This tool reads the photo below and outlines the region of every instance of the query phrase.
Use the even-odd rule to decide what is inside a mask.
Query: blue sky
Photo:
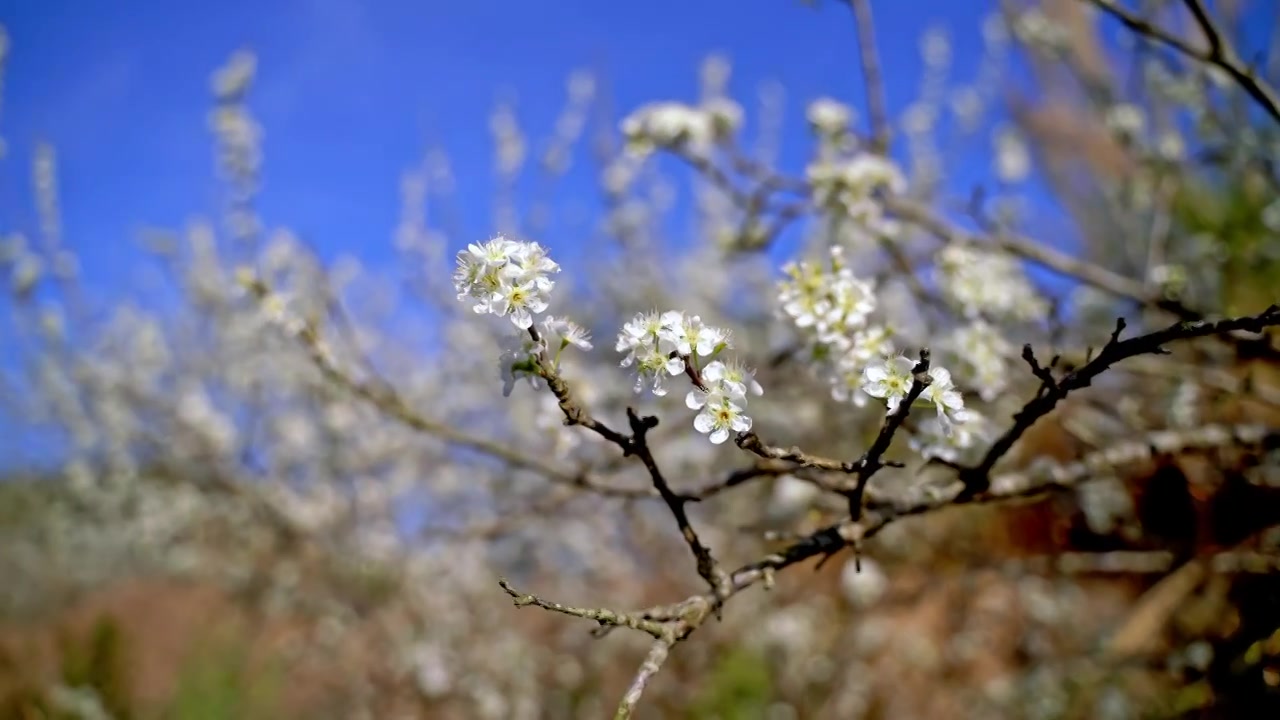
[[[791,134],[802,135],[801,103],[825,93],[860,103],[860,84],[849,12],[832,1],[815,10],[796,0],[660,0],[640,5],[578,1],[556,3],[314,0],[209,3],[0,0],[0,20],[8,26],[13,48],[5,82],[2,130],[12,150],[0,169],[5,189],[0,204],[6,226],[33,226],[28,154],[37,138],[58,146],[67,241],[83,258],[89,279],[111,288],[123,279],[139,227],[179,227],[189,216],[217,210],[210,137],[205,127],[210,73],[240,46],[259,55],[259,78],[250,103],[266,131],[266,187],[260,203],[268,223],[292,226],[325,254],[342,249],[374,262],[385,258],[398,212],[397,179],[430,146],[442,146],[453,158],[467,231],[487,236],[492,184],[488,114],[500,92],[515,91],[520,120],[535,139],[548,133],[564,101],[564,79],[573,68],[592,67],[604,75],[620,112],[657,98],[695,98],[698,61],[714,50],[734,61],[733,90],[749,109],[762,80],[781,81],[792,103]],[[916,39],[930,19],[952,26],[961,65],[978,49],[977,27],[989,4],[972,0],[938,0],[928,3],[876,3],[891,102],[898,106],[915,92],[920,69]]]
[[[219,206],[209,129],[210,74],[240,47],[257,53],[259,73],[249,102],[265,133],[265,186],[258,203],[268,227],[289,226],[327,258],[350,253],[376,269],[393,266],[392,234],[400,213],[398,179],[432,147],[444,148],[453,162],[464,241],[491,236],[492,160],[488,118],[497,97],[514,95],[521,125],[534,141],[547,136],[564,104],[566,77],[578,67],[595,70],[619,114],[658,99],[696,99],[698,63],[710,53],[722,53],[734,64],[730,91],[751,112],[760,84],[775,80],[785,87],[790,111],[783,153],[801,163],[808,143],[802,117],[804,103],[827,94],[861,106],[862,90],[850,13],[833,1],[814,9],[797,0],[659,0],[637,5],[581,0],[546,4],[480,0],[361,2],[354,0],[228,0],[215,3],[99,0],[0,0],[0,18],[10,37],[0,124],[9,152],[0,162],[0,227],[34,232],[37,225],[30,187],[31,152],[38,140],[57,147],[64,242],[80,257],[90,300],[102,309],[138,291],[141,229],[181,227],[196,216],[216,216]],[[917,38],[931,22],[950,27],[960,77],[970,76],[980,46],[978,28],[990,4],[976,0],[937,0],[911,3],[875,3],[890,105],[897,110],[915,94],[921,71]],[[596,203],[591,164],[582,161],[558,189],[557,199]],[[22,429],[0,418],[0,458],[29,459],[32,449]],[[13,367],[13,345],[0,337],[0,367]],[[539,238],[566,255],[565,239]]]

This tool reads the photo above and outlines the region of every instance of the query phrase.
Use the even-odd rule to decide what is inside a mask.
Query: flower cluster
[[[971,409],[965,408],[953,412],[949,422],[936,417],[928,418],[919,423],[916,430],[909,438],[909,447],[927,459],[937,459],[954,463],[968,460],[976,448],[980,447],[980,442],[990,437],[992,429],[988,418]]]
[[[686,406],[699,411],[694,423],[698,431],[709,435],[714,444],[724,443],[731,432],[743,432],[751,428],[753,422],[743,412],[748,394],[762,395],[763,391],[752,371],[735,361],[726,362],[715,358],[731,345],[728,331],[704,324],[698,316],[675,311],[660,312],[640,313],[624,325],[616,346],[617,351],[625,354],[620,366],[634,368],[636,375],[635,392],[641,392],[647,383],[654,395],[663,396],[668,392],[663,383],[667,376],[676,376],[688,372],[697,387],[686,395]]]
[[[644,156],[659,148],[687,148],[699,153],[711,144],[728,139],[742,124],[742,110],[735,102],[724,98],[717,98],[706,103],[700,108],[677,102],[659,102],[646,105],[634,111],[620,125],[626,140],[628,149],[632,154]]]
[[[890,160],[873,153],[859,153],[850,158],[838,161],[822,160],[810,165],[806,171],[816,204],[846,214],[874,237],[895,237],[899,231],[898,223],[885,217],[880,203],[876,202],[874,195],[883,190],[897,195],[906,191],[906,180],[900,169]]]
[[[895,354],[891,331],[887,327],[880,325],[871,325],[854,333],[851,345],[848,349],[830,358],[831,372],[830,379],[833,399],[839,402],[851,402],[856,408],[865,406],[870,396],[863,390],[863,373],[873,362]]]
[[[1025,138],[1018,130],[1011,126],[1004,126],[997,129],[994,134],[995,157],[994,164],[997,177],[1004,183],[1016,183],[1026,179],[1031,169],[1031,154]]]
[[[518,379],[525,378],[534,389],[540,388],[546,362],[556,367],[562,350],[572,345],[584,350],[591,350],[590,334],[571,320],[548,315],[541,319],[539,332],[534,325],[534,317],[548,308],[548,296],[555,283],[549,276],[560,271],[559,265],[550,258],[544,248],[535,242],[518,242],[499,236],[484,243],[473,243],[457,254],[457,266],[453,278],[458,301],[474,301],[473,311],[479,314],[490,313],[500,317],[509,316],[513,324],[523,332],[505,339],[499,359],[504,395],[508,397]]]
[[[826,368],[834,399],[841,402],[850,401],[859,407],[866,403],[867,397],[862,391],[862,372],[871,361],[892,354],[892,335],[888,328],[867,323],[877,306],[873,285],[855,276],[845,264],[842,248],[832,247],[830,268],[806,262],[790,263],[783,268],[789,278],[779,283],[778,298],[782,311],[806,336],[812,358]]]
[[[808,177],[823,204],[837,200],[847,202],[864,200],[879,189],[896,194],[906,191],[906,181],[900,169],[890,160],[880,155],[871,153],[859,153],[848,159],[840,162],[823,162],[810,165],[807,171]]]
[[[872,284],[856,277],[844,263],[843,250],[834,246],[831,250],[831,265],[829,269],[806,262],[789,262],[783,269],[789,278],[778,284],[778,297],[783,312],[799,328],[811,331],[816,341],[839,350],[846,350],[852,345],[854,333],[866,326],[868,317],[877,308]]]
[[[873,397],[884,399],[890,413],[895,412],[909,392],[913,384],[913,369],[916,363],[905,356],[897,355],[886,359],[882,362],[870,365],[863,372],[863,391]],[[947,434],[965,411],[962,395],[955,389],[949,370],[935,365],[928,370],[930,383],[920,395],[919,401],[933,405],[937,415],[936,420]]]
[[[853,118],[853,110],[848,106],[831,98],[823,97],[812,102],[807,109],[806,118],[813,129],[820,136],[830,138],[839,138],[847,133]]]
[[[976,320],[968,324],[955,328],[946,339],[944,344],[958,361],[958,367],[966,382],[970,383],[984,401],[990,402],[1008,386],[1006,359],[1012,356],[1014,348],[997,327],[981,320]]]
[[[686,395],[686,405],[691,409],[700,410],[694,421],[695,430],[708,435],[713,444],[723,443],[731,432],[744,432],[752,428],[752,419],[743,413],[748,392],[758,396],[763,394],[763,388],[755,381],[753,372],[736,361],[724,362],[717,360],[708,364],[701,373],[705,389],[694,389]]]
[[[696,367],[699,359],[708,359],[729,346],[728,331],[705,325],[697,315],[686,315],[679,311],[653,312],[638,314],[625,324],[618,338],[616,350],[627,354],[621,362],[622,367],[634,367],[637,377],[634,391],[640,392],[647,380],[656,396],[667,394],[662,382],[664,375],[676,376],[686,372],[686,358]]]
[[[555,284],[549,276],[560,271],[560,266],[549,258],[545,249],[535,242],[518,242],[499,236],[482,244],[471,244],[457,255],[457,267],[453,279],[459,301],[475,300],[473,310],[479,314],[491,313],[500,317],[509,316],[517,328],[528,329],[533,325],[533,316],[546,310],[548,303],[547,297]]]
[[[1026,277],[1017,261],[1007,254],[953,243],[940,252],[936,267],[938,284],[945,297],[960,308],[967,317],[1027,321],[1040,320],[1048,314],[1048,303],[1037,292]]]
[[[504,382],[503,395],[508,397],[518,379],[525,378],[535,390],[540,389],[542,376],[540,366],[543,351],[554,347],[551,363],[557,367],[561,351],[572,345],[583,350],[593,349],[589,333],[583,328],[570,320],[549,315],[541,320],[541,333],[536,339],[532,333],[510,337],[505,340],[499,360],[500,373]]]
[[[1128,144],[1135,143],[1143,134],[1147,125],[1147,119],[1142,109],[1135,105],[1126,103],[1114,105],[1107,109],[1105,116],[1105,123],[1109,130],[1121,141]]]

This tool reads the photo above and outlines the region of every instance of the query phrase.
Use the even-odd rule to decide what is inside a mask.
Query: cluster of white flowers
[[[806,262],[788,264],[784,269],[789,278],[780,282],[778,297],[782,312],[805,334],[811,357],[825,373],[832,386],[832,397],[841,402],[849,401],[859,407],[864,406],[869,397],[885,399],[890,413],[894,411],[912,387],[914,361],[895,353],[889,328],[867,322],[877,306],[873,284],[856,277],[845,264],[842,248],[832,247],[830,268]],[[931,382],[920,398],[936,407],[939,421],[949,427],[957,422],[956,415],[964,410],[963,398],[955,388],[948,370],[937,365],[929,370]]]
[[[968,324],[955,328],[945,340],[944,344],[958,361],[958,367],[965,381],[971,384],[983,401],[989,402],[999,395],[1008,385],[1006,359],[1012,356],[1014,348],[997,327],[981,320],[975,320]]]
[[[701,355],[709,355],[714,352],[717,342],[724,341],[724,337],[714,337],[716,330],[702,324],[698,316],[685,317],[678,311],[639,313],[622,327],[615,350],[626,354],[620,364],[624,367],[633,367],[636,375],[635,392],[640,393],[647,381],[655,396],[665,396],[667,391],[662,383],[666,375],[676,376],[686,372],[685,357],[695,352]]]
[[[747,394],[762,395],[764,390],[754,378],[754,373],[737,361],[723,362],[715,359],[700,372],[706,390],[695,388],[686,395],[686,405],[691,409],[700,411],[693,422],[696,430],[709,436],[710,441],[715,444],[723,443],[731,432],[745,432],[752,428],[752,420],[742,412],[747,402]]]
[[[1186,290],[1188,282],[1188,274],[1185,266],[1178,264],[1157,264],[1148,270],[1148,282],[1158,287],[1168,297],[1176,297]]]
[[[458,301],[475,300],[473,309],[477,314],[491,313],[500,317],[508,315],[518,328],[527,329],[533,325],[533,316],[546,310],[548,302],[547,298],[555,283],[549,276],[560,271],[560,266],[549,258],[545,249],[535,242],[518,242],[499,236],[482,244],[471,244],[457,255],[457,268],[453,277]]]
[[[539,389],[548,362],[557,367],[561,351],[570,346],[589,351],[593,346],[585,329],[569,320],[547,314],[534,330],[533,316],[548,309],[547,296],[555,283],[547,276],[561,269],[537,243],[514,242],[501,236],[482,244],[473,244],[458,254],[454,279],[459,301],[474,301],[473,311],[511,317],[515,325],[530,332],[507,338],[499,358],[504,395],[509,395],[518,379],[525,378],[534,389]],[[647,384],[656,396],[666,396],[665,378],[688,373],[695,387],[686,397],[686,406],[699,412],[693,425],[718,445],[732,433],[750,430],[753,421],[743,413],[748,394],[762,395],[763,391],[752,371],[738,362],[716,359],[731,344],[728,330],[704,324],[699,316],[674,311],[639,313],[619,333],[615,350],[625,354],[619,365],[635,369],[635,392],[641,392]]]
[[[814,189],[816,202],[823,205],[838,204],[849,205],[866,200],[877,190],[886,190],[897,195],[906,190],[906,179],[899,167],[890,160],[880,155],[871,153],[859,153],[843,161],[813,163],[807,169],[807,176]]]
[[[865,327],[869,316],[877,308],[872,284],[857,277],[845,264],[842,247],[834,247],[830,249],[831,261],[830,269],[807,262],[790,262],[782,269],[790,278],[779,283],[779,300],[784,314],[791,318],[798,328],[810,329],[818,342],[843,350],[851,346],[853,333]]]
[[[1146,128],[1146,116],[1142,109],[1135,105],[1127,103],[1121,103],[1106,109],[1105,122],[1109,130],[1115,134],[1117,138],[1125,142],[1133,142],[1141,138]]]
[[[849,401],[860,407],[866,404],[867,396],[861,391],[863,371],[871,361],[893,354],[892,335],[888,328],[867,323],[877,305],[872,284],[855,276],[845,264],[841,247],[832,247],[830,268],[806,262],[791,262],[783,268],[788,278],[778,284],[778,300],[782,311],[805,336],[812,359],[825,368],[832,387],[833,398],[841,402]]]
[[[625,354],[620,366],[634,368],[636,375],[635,392],[641,392],[647,383],[654,395],[663,396],[668,392],[663,383],[666,377],[688,372],[696,384],[702,383],[686,395],[686,406],[700,411],[693,422],[698,431],[709,435],[713,443],[722,444],[732,432],[743,432],[751,428],[753,422],[743,412],[748,394],[762,395],[763,391],[752,371],[735,361],[727,362],[714,358],[730,346],[729,333],[723,329],[707,325],[697,316],[675,311],[639,313],[623,326],[615,350]]]
[[[1026,179],[1031,169],[1031,155],[1025,139],[1020,131],[1011,126],[1004,126],[997,129],[994,134],[995,156],[995,168],[998,179],[1006,183],[1016,183]]]
[[[906,179],[897,165],[885,157],[871,153],[858,153],[849,158],[841,160],[820,160],[809,165],[807,175],[815,202],[819,205],[842,213],[853,219],[874,237],[895,237],[899,231],[898,223],[885,217],[881,205],[874,197],[877,192],[886,191],[892,194],[902,194],[906,189]]]
[[[991,437],[992,427],[988,419],[976,411],[969,408],[962,408],[951,413],[949,418],[929,417],[919,423],[907,442],[909,447],[928,460],[934,458],[955,463],[969,460],[974,450],[980,447],[980,442]]]
[[[621,130],[626,139],[628,149],[633,155],[645,156],[659,148],[674,148],[687,149],[700,154],[711,145],[730,138],[741,125],[743,116],[741,107],[734,101],[718,96],[697,107],[677,102],[657,102],[642,106],[622,121]]]
[[[525,378],[535,390],[541,389],[541,375],[539,371],[540,356],[544,350],[552,350],[551,362],[557,366],[561,352],[570,345],[583,350],[593,349],[589,333],[582,327],[570,320],[549,315],[541,320],[541,332],[536,341],[531,333],[506,337],[499,360],[501,375],[504,382],[503,394],[508,397],[518,379]]]
[[[811,102],[807,109],[806,117],[810,125],[819,136],[826,138],[839,138],[846,134],[853,119],[853,110],[847,105],[828,97],[824,97]]]
[[[940,252],[936,266],[936,280],[944,296],[970,318],[986,317],[992,319],[1031,321],[1043,319],[1049,312],[1048,303],[1034,288],[1015,259],[1007,254],[953,243]]]
[[[869,366],[863,372],[863,391],[873,397],[884,399],[890,413],[895,411],[908,394],[913,384],[913,369],[916,362],[902,355],[896,355]],[[932,366],[928,372],[930,383],[921,394],[919,400],[931,404],[935,407],[938,421],[947,433],[960,420],[960,416],[965,410],[962,396],[955,388],[949,371],[941,366]]]
[[[1012,19],[1011,28],[1014,36],[1024,43],[1048,50],[1054,50],[1065,46],[1067,41],[1067,31],[1061,24],[1054,22],[1041,8],[1033,7],[1022,12]]]
[[[845,351],[830,358],[831,372],[829,379],[833,399],[839,402],[850,402],[856,407],[864,407],[870,397],[864,390],[864,372],[873,362],[892,355],[894,351],[891,331],[884,325],[872,325],[854,333],[852,345]]]
[[[514,325],[524,332],[505,338],[499,360],[504,396],[508,396],[519,379],[525,378],[534,389],[540,389],[544,360],[557,367],[561,352],[570,345],[586,351],[592,349],[590,334],[582,327],[566,318],[546,315],[535,329],[534,317],[548,309],[548,297],[555,284],[550,275],[560,272],[560,266],[549,257],[545,248],[535,242],[518,242],[499,236],[484,243],[473,243],[457,254],[457,266],[453,278],[458,301],[474,302],[473,311],[479,314],[491,313],[500,317],[509,317]]]

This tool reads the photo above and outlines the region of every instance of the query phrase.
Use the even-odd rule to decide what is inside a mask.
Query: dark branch
[[[892,130],[888,114],[885,88],[882,80],[871,5],[869,0],[848,0],[854,16],[860,56],[860,62],[871,125],[871,147],[873,151],[882,154],[887,152],[890,144]]]
[[[1071,392],[1089,386],[1097,376],[1121,360],[1143,354],[1161,354],[1165,352],[1163,345],[1169,342],[1243,330],[1256,333],[1267,327],[1280,325],[1280,306],[1273,305],[1258,315],[1210,322],[1205,321],[1176,323],[1164,329],[1123,341],[1119,338],[1125,326],[1123,319],[1118,320],[1116,328],[1107,344],[1086,364],[1070,372],[1051,386],[1046,386],[1015,415],[1013,425],[997,439],[979,463],[962,471],[961,476],[969,493],[979,493],[986,489],[988,476],[995,465],[1038,420],[1048,414]]]
[[[919,360],[913,369],[913,382],[905,398],[901,400],[895,411],[887,416],[876,439],[856,464],[856,485],[849,497],[850,516],[855,522],[861,518],[863,499],[867,483],[873,475],[886,465],[881,460],[896,433],[908,416],[912,405],[930,384],[931,380],[928,374],[930,363],[930,351],[926,348],[922,348],[919,353]]]
[[[543,344],[538,355],[540,374],[559,402],[559,406],[566,418],[566,424],[586,427],[618,446],[625,456],[635,456],[645,465],[654,487],[675,518],[681,534],[695,558],[698,573],[710,586],[717,597],[723,597],[727,587],[727,576],[706,546],[702,542],[687,515],[684,507],[692,499],[674,492],[660,470],[647,442],[647,432],[658,425],[658,418],[651,416],[640,416],[631,408],[626,409],[631,433],[626,435],[597,420],[575,400],[568,384],[559,374],[547,348]],[[531,326],[528,331],[533,340],[541,345],[541,338],[535,327]],[[696,384],[701,379],[694,373],[690,377]]]
[[[1200,0],[1182,0],[1196,21],[1209,46],[1207,50],[1198,48],[1175,36],[1151,22],[1124,9],[1114,0],[1087,0],[1137,34],[1158,42],[1198,62],[1216,67],[1226,72],[1275,122],[1280,123],[1280,94],[1252,70],[1244,66],[1233,47],[1226,41]]]

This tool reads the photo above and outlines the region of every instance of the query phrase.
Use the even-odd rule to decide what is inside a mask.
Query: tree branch
[[[1207,49],[1198,48],[1157,26],[1153,23],[1122,8],[1116,0],[1085,0],[1119,21],[1129,29],[1137,34],[1160,43],[1191,59],[1224,70],[1275,122],[1280,123],[1280,94],[1263,78],[1242,63],[1236,51],[1219,30],[1200,0],[1182,0],[1191,13],[1209,45]]]
[[[849,4],[854,16],[859,48],[861,70],[863,78],[871,127],[871,149],[878,154],[887,153],[892,137],[892,126],[889,119],[885,89],[883,84],[878,53],[872,10],[869,0],[848,0]]]
[[[1015,415],[1013,425],[995,441],[978,465],[962,469],[960,475],[967,488],[967,492],[976,493],[986,490],[986,480],[995,464],[1008,452],[1021,436],[1071,392],[1089,386],[1097,376],[1116,363],[1130,357],[1146,354],[1164,354],[1163,345],[1168,342],[1242,330],[1259,333],[1263,328],[1280,325],[1280,305],[1273,305],[1258,315],[1210,322],[1179,322],[1162,330],[1121,341],[1119,337],[1125,327],[1124,319],[1119,319],[1110,340],[1091,361],[1067,374],[1052,385],[1042,385],[1041,391]]]
[[[531,337],[539,346],[539,373],[559,402],[559,406],[566,417],[566,424],[584,426],[620,447],[624,456],[635,456],[643,463],[650,476],[653,486],[670,510],[685,541],[694,556],[698,573],[710,586],[717,597],[722,597],[727,590],[728,575],[720,568],[711,551],[701,540],[688,517],[685,507],[691,498],[674,493],[658,466],[647,441],[647,432],[658,425],[658,417],[638,415],[633,408],[626,408],[631,434],[626,435],[597,420],[573,398],[570,386],[559,374],[547,348],[535,327],[527,329]]]

